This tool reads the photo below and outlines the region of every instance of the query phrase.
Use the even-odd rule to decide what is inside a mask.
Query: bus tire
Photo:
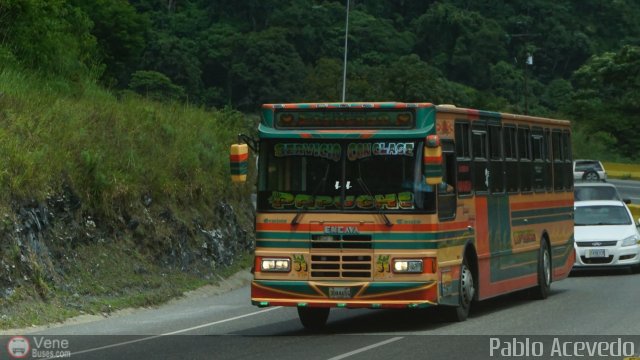
[[[330,308],[297,307],[299,318],[303,326],[307,329],[313,331],[318,331],[322,329],[325,325],[329,316]]]
[[[458,322],[465,321],[468,317],[470,311],[471,303],[474,297],[476,291],[472,272],[469,266],[466,255],[461,265],[460,272],[460,278],[458,291],[459,295],[459,305],[447,308],[448,316],[447,316],[451,321]]]
[[[541,241],[541,245],[538,254],[537,277],[537,286],[531,289],[531,298],[538,300],[546,299],[549,295],[552,278],[552,265],[550,252],[545,237]]]

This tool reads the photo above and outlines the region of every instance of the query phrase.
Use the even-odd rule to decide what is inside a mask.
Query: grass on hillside
[[[44,198],[49,193],[58,191],[64,184],[72,186],[84,202],[107,213],[122,203],[148,194],[155,199],[164,198],[174,201],[189,202],[204,199],[219,199],[239,192],[237,187],[230,191],[228,160],[228,146],[237,140],[238,133],[252,133],[256,123],[233,110],[207,111],[180,103],[164,104],[151,101],[131,93],[118,97],[94,84],[87,82],[71,83],[53,80],[45,80],[0,66],[0,151],[3,155],[3,165],[0,171],[0,183],[5,199],[8,193],[15,197]],[[247,195],[249,188],[245,186],[243,195]]]
[[[122,214],[140,210],[143,197],[174,211],[173,215],[185,224],[191,224],[195,214],[213,213],[219,203],[238,204],[249,198],[252,184],[232,185],[229,178],[229,145],[237,140],[238,133],[254,134],[255,121],[234,110],[209,111],[180,103],[160,104],[132,93],[114,94],[86,80],[72,81],[41,78],[0,65],[0,152],[2,159],[0,170],[0,209],[6,223],[0,223],[0,250],[5,267],[19,264],[23,250],[16,244],[11,214],[26,203],[45,203],[46,198],[66,195],[69,188],[80,201],[79,215],[100,218],[106,229],[122,227]],[[73,258],[49,279],[36,270],[32,279],[22,274],[0,297],[0,328],[13,328],[53,322],[84,313],[107,313],[116,309],[158,304],[192,289],[214,281],[197,274],[220,274],[220,269],[189,269],[188,273],[161,265],[151,254],[148,259],[129,248],[145,248],[144,240],[133,245],[124,240],[107,239],[105,244],[97,242],[75,249]],[[38,270],[40,263],[26,256],[26,265]],[[246,214],[240,214],[238,221],[249,227]],[[248,261],[242,260],[242,267],[248,266]]]

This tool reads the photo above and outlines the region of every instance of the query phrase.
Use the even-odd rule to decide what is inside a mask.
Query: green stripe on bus
[[[305,294],[310,295],[319,295],[317,291],[316,291],[310,286],[308,282],[304,281],[267,281],[255,280],[256,284],[281,291],[293,292]]]
[[[409,290],[419,288],[430,284],[430,282],[409,282],[387,283],[377,283],[373,282],[369,284],[369,285],[361,295],[362,296],[373,295],[388,292],[393,292],[398,291]]]
[[[306,232],[273,232],[260,231],[256,232],[256,239],[289,239],[306,240],[310,240],[310,233]]]
[[[513,211],[511,215],[513,218],[526,217],[542,216],[547,215],[552,215],[570,213],[574,212],[572,207],[562,207],[560,208],[548,208],[529,210]]]
[[[514,219],[512,222],[512,226],[517,226],[530,225],[547,223],[552,222],[556,222],[572,220],[573,218],[571,214],[564,214],[560,215],[548,216],[539,217],[535,217],[524,219]]]
[[[488,233],[489,247],[492,258],[490,261],[490,276],[491,282],[502,280],[506,277],[510,277],[514,276],[511,271],[505,272],[502,269],[502,262],[503,258],[510,256],[512,251],[510,233],[511,235],[511,226],[509,217],[510,213],[509,206],[509,197],[487,197],[487,204],[488,226]],[[496,254],[505,254],[503,255],[494,257]]]
[[[310,245],[308,241],[303,242],[297,241],[266,241],[256,240],[256,247],[267,248],[301,248],[308,249]]]

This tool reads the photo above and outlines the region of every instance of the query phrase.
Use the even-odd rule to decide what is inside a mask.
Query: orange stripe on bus
[[[547,208],[563,206],[568,207],[573,207],[573,201],[569,199],[566,200],[546,201],[527,202],[523,202],[513,203],[512,202],[511,207],[512,210],[523,210],[539,208]]]

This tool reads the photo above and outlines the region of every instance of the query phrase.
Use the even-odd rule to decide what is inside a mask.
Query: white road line
[[[276,310],[281,308],[281,306],[277,306],[246,314],[226,319],[216,321],[204,324],[171,332],[165,333],[159,335],[155,335],[133,340],[103,346],[95,348],[88,349],[80,351],[74,352],[70,355],[75,356],[81,354],[93,352],[122,346],[145,341],[151,340],[165,336],[175,335],[187,332],[194,330],[219,324],[244,318],[255,315],[258,315],[270,311]],[[57,359],[57,357],[52,358],[43,359],[45,360]]]
[[[405,337],[393,337],[395,338],[388,339],[384,341],[377,343],[346,353],[333,357],[327,360],[338,360],[343,359],[356,354],[367,351],[371,349],[391,343],[404,338]]]

